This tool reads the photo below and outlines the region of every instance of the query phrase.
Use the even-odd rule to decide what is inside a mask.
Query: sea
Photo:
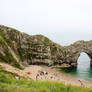
[[[82,52],[79,57],[77,63],[77,67],[65,69],[61,69],[62,72],[63,70],[63,72],[71,75],[78,78],[89,81],[92,81],[92,66],[90,64],[90,59],[86,53]]]

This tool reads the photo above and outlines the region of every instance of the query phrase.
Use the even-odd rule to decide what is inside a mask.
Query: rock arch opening
[[[91,70],[90,62],[91,60],[89,56],[84,52],[82,52],[79,57],[77,63],[77,69],[76,73],[77,71],[77,76],[81,78],[87,79],[90,78]]]
[[[90,61],[91,61],[90,57],[86,54],[88,53],[82,52],[81,52],[79,57],[78,58],[77,62],[77,66],[81,65],[90,66]]]
[[[90,63],[91,63],[92,59],[89,55],[88,53],[82,52],[81,54],[80,52],[80,56],[78,52],[78,56],[77,59],[76,63],[77,63],[75,67],[71,67],[66,69],[62,69],[65,70],[63,71],[71,75],[75,76],[80,79],[89,80],[91,80],[92,82],[92,67]]]

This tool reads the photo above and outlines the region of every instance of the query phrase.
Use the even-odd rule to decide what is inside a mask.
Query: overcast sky
[[[55,42],[56,42],[62,45],[68,45],[74,42],[74,41],[81,40],[92,40],[92,0],[0,0],[0,24],[15,28],[23,32],[25,32],[31,35],[36,34],[42,34],[48,37]]]

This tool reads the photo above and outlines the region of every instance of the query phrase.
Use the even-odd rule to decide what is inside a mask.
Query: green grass
[[[55,82],[45,81],[34,81],[30,79],[30,80],[24,78],[16,79],[15,80],[15,76],[17,76],[17,75],[6,71],[1,68],[0,69],[0,92],[92,92],[92,89],[90,88],[79,87],[70,85],[65,85],[62,83]]]
[[[9,46],[5,39],[2,37],[1,32],[0,34],[0,48],[4,50],[2,51],[6,54],[5,55],[4,57],[0,52],[0,62],[4,62],[12,65],[13,66],[17,67],[18,68],[23,69],[22,65],[18,62],[16,60],[13,56],[12,53],[9,52],[8,46]],[[3,47],[4,47],[4,48],[3,49]]]
[[[92,89],[87,88],[79,87],[68,85],[66,86],[63,84],[55,82],[51,82],[45,81],[46,82],[36,81],[31,81],[33,80],[30,81],[25,79],[19,80],[9,79],[3,76],[2,77],[2,83],[0,83],[0,92],[13,92],[11,91],[16,92],[92,92]]]

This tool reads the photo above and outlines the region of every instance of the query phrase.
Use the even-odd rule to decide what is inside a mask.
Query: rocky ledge
[[[78,41],[73,44],[72,44],[68,46],[62,46],[53,42],[49,39],[46,37],[42,35],[29,35],[25,33],[19,32],[18,30],[8,27],[1,25],[0,26],[0,61],[2,62],[6,62],[10,64],[20,68],[21,67],[31,65],[45,65],[49,66],[64,67],[76,67],[78,58],[79,57],[81,52],[84,52],[90,57],[91,61],[91,65],[92,63],[92,41]]]

